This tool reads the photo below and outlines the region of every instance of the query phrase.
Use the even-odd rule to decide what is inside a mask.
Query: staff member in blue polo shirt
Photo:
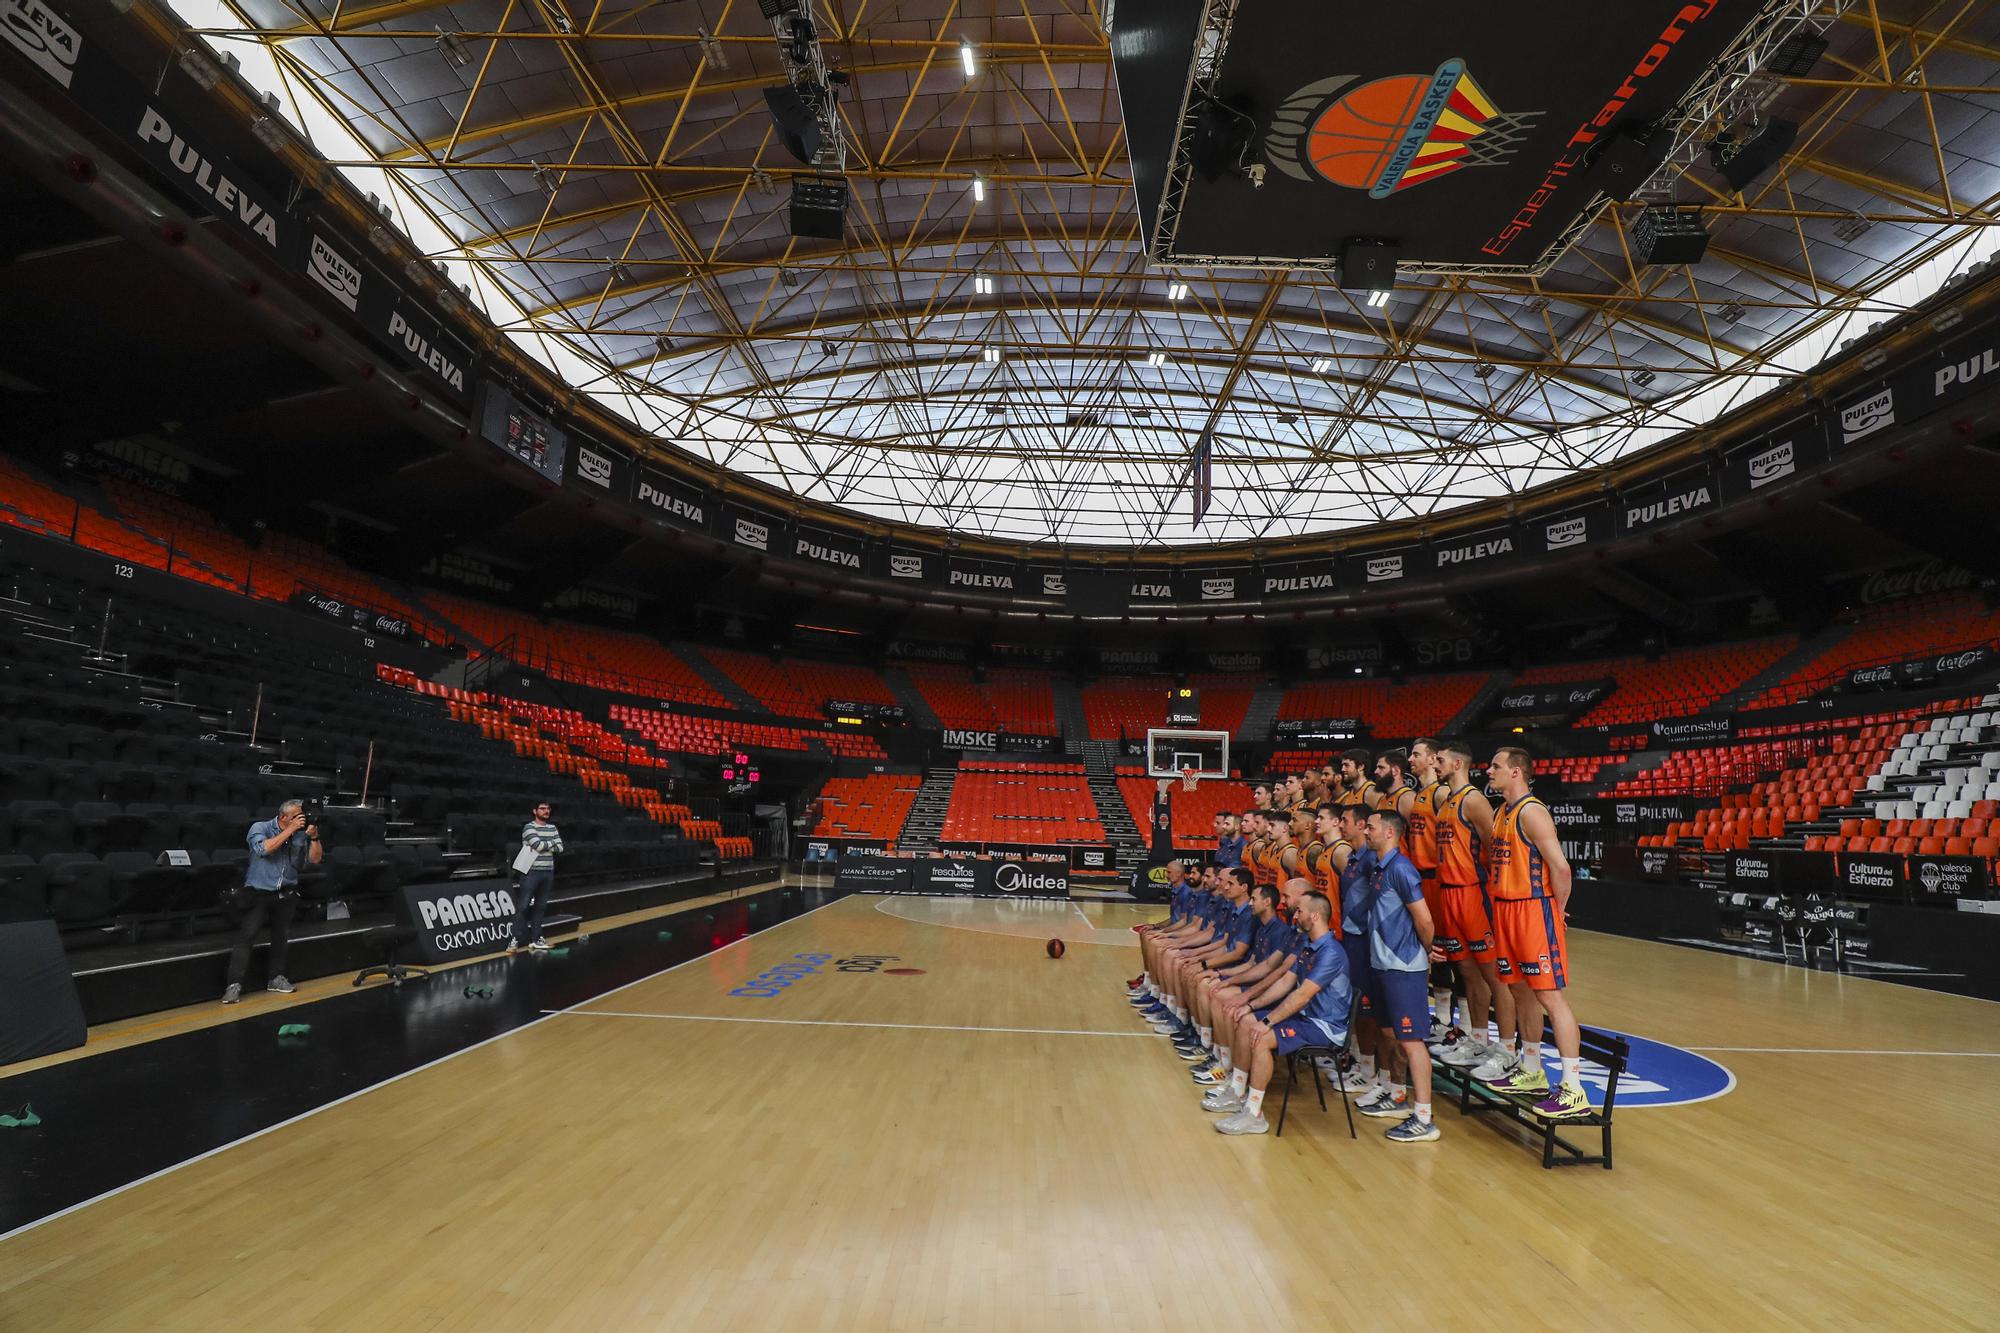
[[[237,900],[244,914],[230,959],[227,985],[221,1002],[228,1004],[238,1003],[252,945],[268,920],[270,939],[268,991],[289,994],[296,990],[285,974],[289,926],[296,907],[300,868],[319,864],[323,856],[317,826],[308,823],[301,800],[293,799],[282,803],[274,818],[255,823],[249,827],[245,841],[250,854],[244,887]]]

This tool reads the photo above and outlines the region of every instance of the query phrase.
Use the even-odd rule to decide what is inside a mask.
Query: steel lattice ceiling
[[[1692,268],[1634,268],[1626,244],[1633,208],[1614,208],[1541,280],[1417,276],[1373,310],[1320,274],[1150,270],[1143,259],[1108,51],[1095,4],[1028,0],[1006,13],[947,0],[818,0],[814,10],[828,59],[852,75],[842,110],[854,194],[844,243],[793,241],[786,228],[787,177],[799,167],[776,142],[761,90],[784,81],[767,21],[745,0],[393,0],[177,0],[173,7],[279,99],[327,157],[390,200],[404,229],[472,287],[496,323],[586,391],[667,442],[785,490],[883,518],[1025,541],[1149,544],[1285,537],[1438,512],[1600,466],[1750,399],[1995,250],[2000,188],[2000,8],[1973,0],[1827,5],[1830,54],[1775,105],[1802,129],[1784,165],[1738,197],[1702,166],[1681,177],[1674,198],[1707,207],[1709,257]],[[1193,529],[1184,492],[1194,440],[1214,436],[1216,511]],[[966,76],[960,43],[974,47],[979,72]]]

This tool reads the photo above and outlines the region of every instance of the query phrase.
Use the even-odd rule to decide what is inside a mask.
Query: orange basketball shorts
[[[1537,990],[1561,990],[1567,986],[1566,929],[1564,919],[1553,898],[1495,900],[1492,904],[1492,921],[1501,971]]]
[[[1442,885],[1438,895],[1438,909],[1434,917],[1438,945],[1451,962],[1486,961],[1494,956],[1495,939],[1485,889],[1478,884],[1468,885]]]

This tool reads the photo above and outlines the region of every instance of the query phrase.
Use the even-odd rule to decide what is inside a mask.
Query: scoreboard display
[[[1194,727],[1199,725],[1200,719],[1199,691],[1193,688],[1183,686],[1173,688],[1169,692],[1166,721],[1168,727]]]
[[[567,445],[566,433],[544,415],[525,406],[506,387],[488,382],[481,413],[481,434],[486,440],[533,469],[551,483],[560,484]]]

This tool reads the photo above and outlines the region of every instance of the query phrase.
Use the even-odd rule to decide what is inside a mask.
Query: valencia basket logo
[[[1509,160],[1542,112],[1503,113],[1472,77],[1463,59],[1446,59],[1434,74],[1395,75],[1364,82],[1357,76],[1338,74],[1298,89],[1278,109],[1264,143],[1266,158],[1279,170],[1305,183],[1317,179],[1380,199],[1467,168],[1499,165]]]

